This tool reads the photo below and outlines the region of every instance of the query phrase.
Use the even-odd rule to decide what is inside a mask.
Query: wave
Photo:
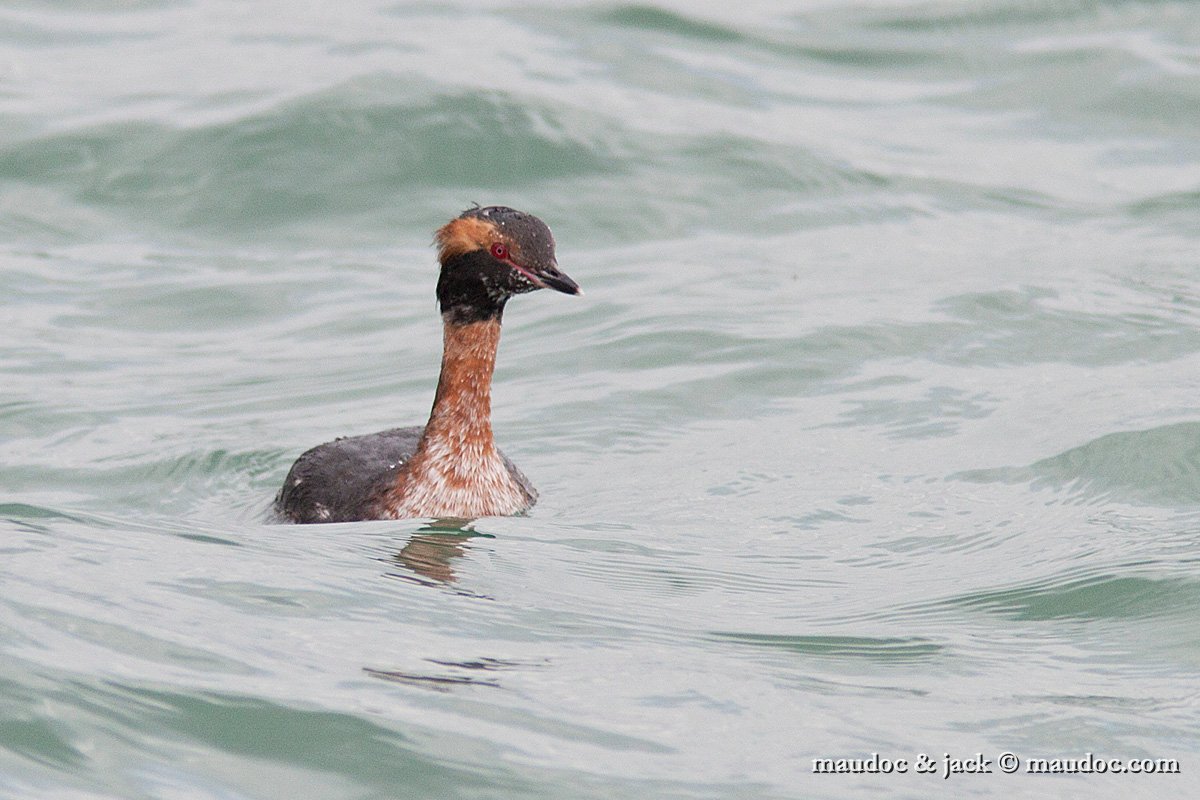
[[[1200,422],[1182,422],[1143,430],[1110,433],[1074,448],[1024,467],[1007,467],[966,471],[955,474],[950,478],[978,483],[1028,483],[1033,489],[1061,492],[1085,502],[1096,503],[1111,501],[1151,505],[1192,507],[1200,504]]]

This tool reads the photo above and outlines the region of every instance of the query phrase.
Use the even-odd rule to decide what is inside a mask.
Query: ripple
[[[61,519],[75,521],[83,521],[80,516],[57,509],[48,507],[17,502],[0,503],[0,516],[11,521],[46,520]]]
[[[741,38],[736,31],[724,26],[703,22],[676,12],[649,5],[620,5],[595,16],[600,21],[641,31],[658,31],[701,41],[724,43],[739,41]]]
[[[1021,0],[984,0],[978,3],[940,13],[936,8],[923,7],[896,11],[884,11],[869,25],[888,30],[941,33],[968,28],[994,27],[1003,30],[1018,26],[1046,24],[1079,17],[1092,17],[1096,15],[1096,4],[1088,0],[1050,0],[1032,3]]]
[[[43,682],[26,680],[19,682],[0,676],[0,694],[5,698],[6,718],[0,728],[0,742],[7,749],[37,763],[67,770],[77,769],[87,762],[88,756],[74,741],[71,732],[58,721],[38,712],[47,704],[47,692],[53,693],[53,687]]]
[[[955,474],[949,478],[977,483],[1029,483],[1034,490],[1048,489],[1091,502],[1116,501],[1140,504],[1189,507],[1200,504],[1200,423],[1185,422],[1142,430],[1112,433],[1028,466],[973,470]]]
[[[127,625],[41,606],[7,600],[3,603],[26,619],[78,642],[85,642],[126,658],[144,660],[166,666],[180,666],[186,664],[188,669],[230,675],[249,675],[255,671],[247,665],[205,649],[147,633]]]
[[[927,610],[950,608],[982,611],[1009,619],[1031,621],[1076,620],[1086,621],[1150,619],[1185,614],[1183,610],[1200,602],[1200,582],[1189,578],[1153,577],[1108,573],[1070,579],[1059,577],[999,590],[970,593],[923,607]]]
[[[757,647],[786,651],[805,655],[826,656],[837,658],[859,658],[885,664],[932,660],[945,653],[945,646],[921,637],[898,638],[894,637],[828,636],[765,634],[714,631],[710,634],[714,639]]]

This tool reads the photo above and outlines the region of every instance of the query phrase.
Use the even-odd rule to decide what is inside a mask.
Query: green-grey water
[[[1188,797],[1200,792],[1200,289],[1200,3],[1126,0],[846,0],[842,2],[269,2],[67,0],[0,7],[0,797],[9,798],[533,798]],[[269,501],[299,452],[332,437],[422,422],[431,401],[440,350],[431,231],[472,202],[508,204],[540,215],[556,232],[561,266],[585,288],[584,298],[537,293],[509,304],[493,399],[498,440],[543,495],[530,515],[450,527],[423,520],[318,526],[270,525]],[[1029,759],[1080,759],[1174,759],[1176,774],[1028,774]],[[871,758],[935,762],[935,774],[814,774],[814,760]],[[980,753],[992,774],[940,775],[942,760]],[[998,770],[1001,753],[1022,759],[1015,775]]]

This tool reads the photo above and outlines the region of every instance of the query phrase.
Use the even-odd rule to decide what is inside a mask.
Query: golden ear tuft
[[[487,249],[496,237],[498,232],[494,223],[477,217],[458,217],[437,230],[435,237],[438,247],[439,261],[443,263],[448,259],[481,249]]]

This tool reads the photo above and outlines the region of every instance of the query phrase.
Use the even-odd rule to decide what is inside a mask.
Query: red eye
[[[490,251],[491,255],[498,260],[507,260],[509,253],[507,246],[499,242],[491,244]]]

